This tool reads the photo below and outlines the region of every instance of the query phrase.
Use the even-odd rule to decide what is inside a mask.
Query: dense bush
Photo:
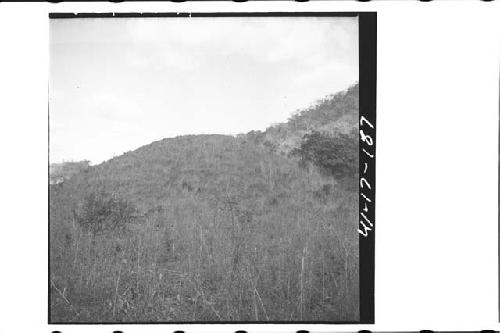
[[[334,137],[315,131],[304,136],[299,148],[293,149],[292,154],[300,157],[303,162],[310,162],[317,166],[324,172],[339,179],[350,178],[354,178],[358,169],[358,149],[357,136],[353,135],[340,134]]]
[[[97,234],[108,231],[119,231],[124,229],[133,219],[135,210],[131,203],[104,192],[93,192],[85,197],[83,201],[77,209],[73,210],[74,218],[83,229],[92,233]]]

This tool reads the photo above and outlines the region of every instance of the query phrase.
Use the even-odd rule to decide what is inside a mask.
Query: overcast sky
[[[50,19],[50,70],[49,95],[50,117],[50,162],[88,159],[95,164],[160,139],[185,134],[213,133],[234,134],[264,129],[272,123],[285,121],[297,109],[306,107],[323,96],[345,89],[358,80],[358,29],[357,18],[130,18]]]

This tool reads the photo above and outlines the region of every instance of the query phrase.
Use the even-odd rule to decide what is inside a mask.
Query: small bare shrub
[[[128,202],[113,195],[103,192],[98,192],[87,195],[77,209],[73,211],[74,218],[83,230],[88,231],[95,235],[108,231],[122,231],[134,218],[135,208]]]

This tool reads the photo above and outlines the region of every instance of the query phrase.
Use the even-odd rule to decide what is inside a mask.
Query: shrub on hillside
[[[351,178],[355,177],[358,169],[358,140],[357,136],[353,135],[340,134],[334,137],[315,131],[314,132],[304,135],[300,147],[296,148],[292,151],[292,155],[299,156],[302,162],[309,162],[317,166],[324,172],[338,179]]]
[[[92,193],[86,196],[78,209],[73,211],[74,218],[83,229],[90,232],[94,235],[109,231],[120,231],[126,228],[126,227],[134,218],[135,209],[132,204],[122,199],[104,192],[97,193]]]

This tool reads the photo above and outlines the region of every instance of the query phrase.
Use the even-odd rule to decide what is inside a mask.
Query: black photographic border
[[[99,18],[166,17],[358,17],[359,45],[359,126],[360,133],[359,142],[359,270],[360,321],[195,321],[182,322],[177,321],[161,322],[59,322],[51,321],[50,264],[50,208],[49,206],[48,261],[48,278],[47,282],[48,306],[48,324],[67,325],[81,325],[104,324],[122,325],[139,324],[149,325],[156,324],[374,324],[374,317],[375,241],[375,161],[376,115],[376,75],[377,53],[377,12],[229,12],[191,13],[187,12],[177,13],[49,13],[49,19]]]

